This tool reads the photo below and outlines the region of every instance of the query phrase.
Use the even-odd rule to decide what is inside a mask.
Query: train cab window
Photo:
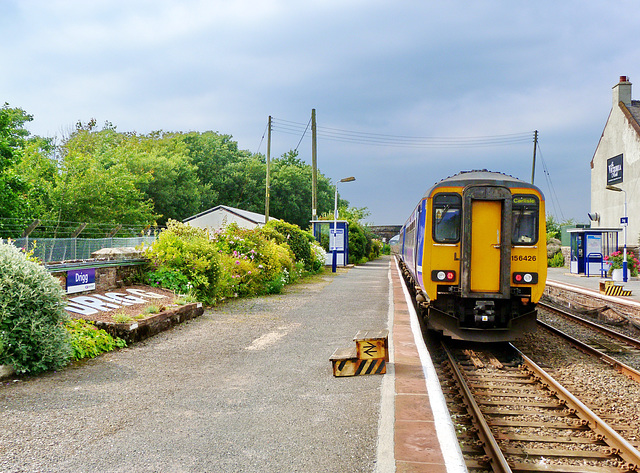
[[[532,245],[538,242],[538,233],[539,204],[537,196],[527,195],[516,195],[513,197],[512,218],[512,243],[515,245]]]
[[[433,200],[433,237],[435,242],[442,243],[457,243],[460,239],[461,215],[462,200],[460,195],[456,194],[437,194]]]

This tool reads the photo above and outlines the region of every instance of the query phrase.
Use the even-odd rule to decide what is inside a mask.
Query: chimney
[[[627,107],[631,106],[631,100],[632,102],[631,93],[631,83],[628,76],[620,76],[620,82],[613,87],[613,106],[616,107],[619,102],[623,102]]]

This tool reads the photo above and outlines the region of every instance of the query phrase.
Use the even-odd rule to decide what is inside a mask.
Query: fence
[[[130,247],[135,247],[141,245],[150,246],[155,240],[156,236],[145,236],[143,237],[86,239],[82,238],[22,238],[11,241],[16,247],[23,248],[27,251],[33,250],[33,255],[45,262],[54,262],[90,259],[92,253],[103,248]],[[9,241],[0,239],[4,243],[8,243]]]

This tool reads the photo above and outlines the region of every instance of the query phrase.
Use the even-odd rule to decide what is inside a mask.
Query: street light
[[[333,226],[334,234],[333,252],[332,259],[332,272],[336,273],[337,263],[337,230],[338,208],[337,204],[338,202],[338,183],[355,181],[355,177],[351,176],[342,179],[336,183],[335,189],[334,212],[334,228]]]
[[[628,278],[627,265],[627,227],[628,223],[627,216],[627,204],[626,191],[618,187],[612,185],[608,185],[605,189],[617,192],[624,192],[624,217],[623,232],[624,238],[623,261],[623,282],[627,282]]]

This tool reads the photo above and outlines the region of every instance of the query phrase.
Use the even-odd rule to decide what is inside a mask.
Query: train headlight
[[[538,280],[538,274],[534,272],[517,272],[513,274],[513,284],[537,284]]]
[[[431,273],[431,280],[437,282],[444,282],[453,283],[456,278],[456,272],[451,270],[433,270]]]

